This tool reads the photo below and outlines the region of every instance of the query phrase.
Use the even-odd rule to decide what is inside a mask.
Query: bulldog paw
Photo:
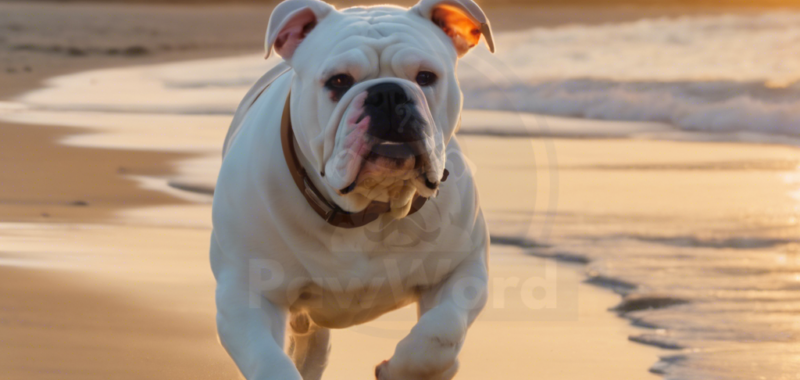
[[[375,367],[375,376],[376,380],[388,380],[388,366],[389,360],[385,360]]]
[[[429,369],[424,369],[413,366],[401,366],[393,365],[389,360],[385,360],[375,367],[375,376],[376,380],[452,380],[458,369],[458,362],[454,361],[449,367],[442,371],[438,371]]]

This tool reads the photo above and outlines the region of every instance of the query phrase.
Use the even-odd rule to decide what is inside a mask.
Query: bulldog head
[[[462,103],[461,93],[456,76],[456,61],[478,43],[482,35],[493,52],[493,43],[489,22],[481,9],[472,0],[424,0],[410,9],[386,6],[337,10],[328,4],[317,0],[287,0],[276,7],[270,19],[266,37],[267,57],[274,50],[293,68],[294,76],[290,98],[291,118],[298,146],[309,172],[316,172],[330,199],[347,212],[360,212],[373,200],[390,202],[393,217],[400,218],[408,214],[415,193],[429,198],[437,194],[445,165],[445,148],[458,127]]]

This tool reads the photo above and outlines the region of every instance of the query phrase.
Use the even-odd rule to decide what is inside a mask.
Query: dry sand
[[[189,153],[77,147],[58,144],[65,137],[86,132],[80,129],[0,123],[0,159],[4,169],[0,174],[0,287],[4,296],[0,299],[0,366],[3,379],[236,379],[236,370],[217,342],[214,330],[213,281],[207,264],[209,213],[207,200],[191,201],[175,193],[143,188],[131,176],[170,176],[176,173],[175,161],[192,157]],[[256,50],[260,45],[269,7],[196,8],[2,3],[0,7],[0,96],[5,97],[36,87],[41,79],[52,75],[98,67],[131,65],[204,56],[216,56]],[[490,313],[472,329],[464,352],[461,379],[509,378],[526,379],[534,377],[567,379],[608,378],[652,378],[645,370],[656,360],[657,351],[625,341],[634,329],[605,310],[619,300],[614,294],[582,284],[577,268],[559,267],[560,276],[580,306],[560,318],[510,321]],[[401,332],[407,330],[413,320],[408,309],[362,328],[334,333],[333,355],[328,379],[371,377],[371,367],[389,356]],[[490,9],[496,28],[520,28],[537,19],[539,25],[579,22],[606,22],[664,13],[656,10],[576,12],[571,8],[520,10]],[[496,247],[492,264],[493,276],[523,276],[546,265],[542,260],[522,256],[516,249]],[[496,194],[496,189],[525,189],[518,175],[479,180],[487,210],[502,210],[513,196]],[[512,165],[519,157],[499,157],[479,147],[490,147],[503,139],[466,138],[474,142],[471,156],[478,169]],[[559,145],[559,157],[582,156],[588,147],[566,141]],[[576,190],[572,197],[590,197]],[[514,315],[518,303],[506,311]]]

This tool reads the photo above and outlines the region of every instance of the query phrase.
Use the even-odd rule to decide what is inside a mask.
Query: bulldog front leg
[[[487,273],[485,257],[485,251],[475,253],[474,257],[460,265],[447,280],[435,287],[422,292],[419,304],[419,320],[408,336],[399,343],[391,359],[382,363],[376,367],[375,373],[377,380],[451,380],[458,370],[457,356],[464,342],[467,330],[486,304],[487,294]]]
[[[215,237],[212,234],[211,260],[213,272],[217,280],[216,300],[217,306],[217,325],[220,341],[247,380],[303,380],[292,361],[283,349],[287,319],[287,312],[282,308],[272,303],[251,287],[246,276],[240,275],[248,272],[247,264],[242,264],[239,259],[231,257],[221,251]]]
[[[330,332],[328,329],[314,325],[306,314],[302,313],[298,313],[291,316],[289,326],[291,331],[288,352],[304,380],[320,380],[327,364],[327,359],[330,349]]]

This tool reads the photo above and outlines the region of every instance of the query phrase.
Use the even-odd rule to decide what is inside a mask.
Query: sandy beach
[[[261,45],[269,6],[196,7],[139,5],[75,5],[0,3],[0,28],[10,32],[1,38],[0,138],[0,279],[0,377],[11,379],[238,379],[238,372],[218,342],[214,324],[213,279],[208,264],[211,198],[206,194],[177,190],[169,182],[211,187],[219,164],[219,153],[230,116],[225,114],[196,115],[153,112],[152,103],[169,103],[168,94],[134,87],[137,78],[164,76],[180,82],[175,72],[235,68],[248,72],[263,70],[263,62],[242,65]],[[670,239],[713,225],[718,233],[742,227],[741,220],[760,226],[782,226],[772,237],[778,239],[796,233],[796,224],[768,219],[793,215],[797,181],[786,179],[800,162],[800,151],[789,147],[693,141],[665,124],[603,121],[466,111],[464,133],[459,138],[475,171],[494,242],[490,263],[493,279],[524,278],[554,271],[559,304],[555,311],[531,311],[516,297],[506,297],[503,304],[487,310],[471,330],[461,357],[460,379],[654,379],[665,372],[658,359],[694,351],[682,341],[671,346],[649,311],[670,303],[614,313],[609,310],[638,296],[626,282],[605,281],[611,273],[635,284],[637,275],[599,251],[615,249],[603,237],[623,235]],[[371,378],[373,366],[390,356],[396,343],[414,323],[414,311],[408,307],[363,326],[333,333],[333,348],[327,378]],[[498,31],[520,30],[537,20],[539,26],[610,23],[654,16],[677,16],[689,12],[679,8],[617,9],[578,12],[575,8],[496,9],[488,9]],[[93,79],[100,88],[111,83],[132,95],[119,104],[137,103],[142,109],[76,109],[73,100],[62,95]],[[210,102],[238,103],[238,87],[188,93]],[[497,121],[529,131],[530,137],[487,136],[480,129]],[[740,189],[735,195],[704,191],[708,187]],[[171,64],[163,63],[226,56],[239,58]],[[192,103],[189,97],[168,104],[176,109]],[[647,261],[632,250],[619,253],[633,260]],[[87,90],[85,104],[100,105]],[[732,358],[747,357],[744,349]],[[33,91],[44,86],[56,91]],[[120,67],[109,71],[79,72]]]

